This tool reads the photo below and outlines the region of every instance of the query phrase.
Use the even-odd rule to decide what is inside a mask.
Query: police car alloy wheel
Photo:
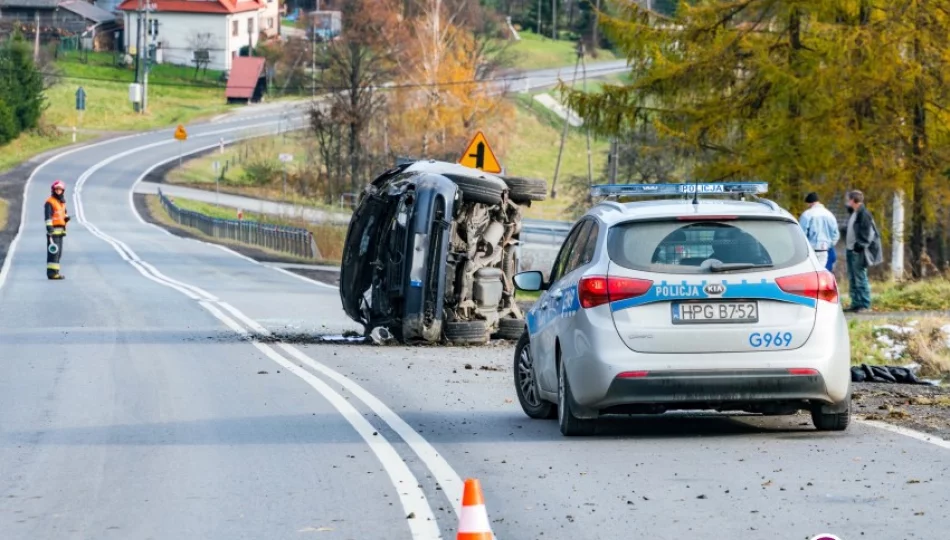
[[[526,415],[535,419],[552,419],[556,417],[557,413],[555,405],[541,398],[537,386],[533,359],[531,355],[531,346],[527,333],[523,333],[515,349],[514,362],[514,373],[516,393],[522,408]]]
[[[577,418],[572,411],[571,404],[572,396],[563,361],[559,366],[558,389],[558,412],[559,426],[563,435],[568,436],[581,436],[593,434],[595,427],[594,421],[590,420]]]

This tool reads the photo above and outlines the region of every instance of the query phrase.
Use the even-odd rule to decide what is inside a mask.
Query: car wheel
[[[497,331],[492,337],[496,339],[509,340],[513,341],[518,340],[525,334],[525,322],[523,319],[507,318],[501,318],[499,321],[499,327]]]
[[[448,322],[444,324],[444,334],[446,339],[451,342],[461,344],[466,344],[485,343],[489,338],[487,322],[482,320],[475,320],[473,321],[458,321]]]
[[[555,405],[542,399],[539,394],[534,370],[529,337],[524,331],[515,349],[514,360],[514,379],[517,396],[523,410],[528,417],[535,419],[552,419],[557,417],[557,410]]]
[[[545,180],[541,179],[514,177],[501,177],[509,187],[509,198],[516,203],[523,203],[531,201],[542,201],[546,199],[547,195],[547,184]]]
[[[560,430],[564,436],[578,436],[593,435],[596,426],[592,420],[578,418],[573,414],[571,402],[573,398],[563,361],[559,365],[558,388],[558,403],[557,410]]]
[[[836,413],[823,413],[820,406],[814,407],[811,411],[811,415],[814,426],[819,431],[842,431],[846,430],[850,423],[851,409],[850,400],[844,412]]]
[[[457,185],[462,193],[462,197],[464,201],[494,205],[501,203],[504,190],[504,185],[487,179],[453,175],[445,175],[449,178]]]

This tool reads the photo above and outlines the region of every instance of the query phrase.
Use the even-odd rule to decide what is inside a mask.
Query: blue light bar
[[[668,184],[608,184],[591,186],[591,196],[609,196],[613,195],[626,196],[645,196],[711,194],[762,194],[768,192],[768,182],[726,182],[722,183],[690,183]]]

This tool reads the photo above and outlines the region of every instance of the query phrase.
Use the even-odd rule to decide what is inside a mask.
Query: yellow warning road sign
[[[483,133],[478,131],[458,161],[459,164],[472,168],[480,169],[485,172],[498,174],[502,172],[502,168]]]
[[[187,131],[183,125],[179,124],[176,129],[174,134],[174,138],[180,141],[183,141],[187,139]]]

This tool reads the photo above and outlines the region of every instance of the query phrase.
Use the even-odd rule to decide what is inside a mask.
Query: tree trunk
[[[801,39],[802,13],[799,8],[792,8],[789,19],[789,64],[797,85],[801,74],[799,54],[803,47]],[[798,167],[799,151],[801,147],[800,135],[797,128],[790,130],[789,146],[791,150],[792,158],[795,162],[792,166],[788,179],[788,188],[786,192],[791,198],[792,207],[800,206],[803,199],[801,177]],[[788,118],[790,124],[795,124],[802,115],[800,91],[795,87],[790,94],[788,105]]]
[[[909,161],[913,174],[911,230],[910,246],[911,250],[911,269],[913,278],[920,278],[923,274],[922,261],[925,250],[924,226],[925,222],[925,201],[927,196],[924,192],[927,169],[926,158],[928,151],[926,104],[926,92],[922,75],[917,75],[911,105],[912,126],[911,145],[911,157]],[[915,17],[915,36],[912,49],[914,63],[922,64],[926,61],[923,55],[923,46],[920,37],[926,22],[922,20],[921,6],[917,6]]]

